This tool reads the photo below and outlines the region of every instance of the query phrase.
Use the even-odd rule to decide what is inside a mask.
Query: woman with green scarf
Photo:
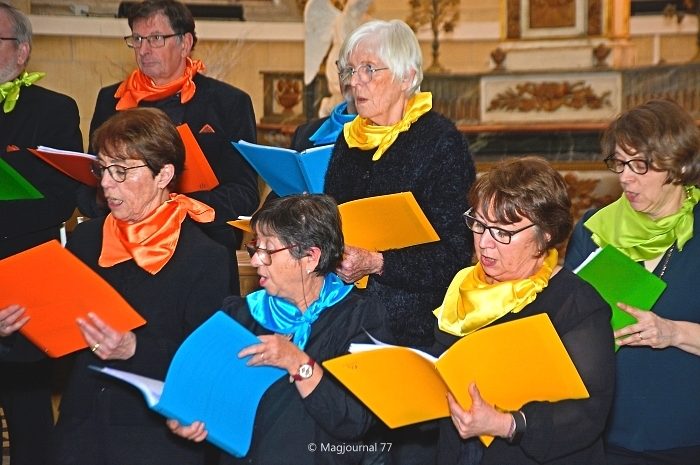
[[[635,317],[637,322],[615,332],[616,341],[622,347],[616,355],[617,373],[615,398],[606,433],[606,452],[609,465],[638,464],[697,464],[700,456],[700,333],[700,306],[696,297],[700,273],[700,241],[694,238],[693,225],[700,212],[696,207],[700,194],[700,131],[691,116],[673,101],[653,100],[619,115],[603,134],[602,147],[607,167],[618,175],[623,194],[616,202],[595,212],[588,212],[576,226],[567,250],[566,265],[575,268],[596,248],[610,244],[664,280],[668,286],[650,311],[643,311],[620,302],[617,306]]]
[[[546,161],[537,156],[504,160],[478,178],[469,193],[468,202],[472,206],[463,217],[473,236],[477,263],[458,272],[447,289],[443,302],[433,313],[437,318],[435,354],[440,354],[464,336],[481,329],[544,313],[548,315],[588,390],[589,398],[554,402],[529,401],[516,411],[503,411],[481,396],[478,383],[466,387],[472,400],[472,406],[465,411],[450,393],[447,400],[451,416],[440,421],[438,463],[442,465],[604,465],[603,432],[614,391],[614,351],[609,307],[591,286],[570,271],[559,266],[556,247],[567,239],[572,228],[571,205],[564,180]],[[495,436],[489,447],[483,447],[478,437],[483,435]],[[518,346],[494,348],[517,351]],[[517,384],[509,387],[515,391],[525,388]]]

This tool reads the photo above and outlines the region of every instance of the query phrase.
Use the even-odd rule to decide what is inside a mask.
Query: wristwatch
[[[519,444],[520,441],[527,428],[527,423],[525,415],[521,410],[509,412],[513,416],[514,427],[511,435],[509,439],[508,437],[508,442],[512,444]]]
[[[297,373],[290,376],[290,382],[301,381],[310,378],[313,374],[313,369],[316,363],[313,359],[309,358],[307,362],[299,366]]]

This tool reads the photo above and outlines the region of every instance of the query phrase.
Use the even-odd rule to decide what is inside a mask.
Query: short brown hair
[[[146,0],[131,7],[128,11],[128,25],[133,31],[133,23],[139,19],[146,19],[161,12],[167,18],[175,34],[183,34],[190,33],[193,39],[192,50],[197,42],[197,37],[195,31],[195,23],[193,15],[187,6],[179,1],[167,0]]]
[[[564,179],[547,161],[540,157],[528,156],[520,158],[509,158],[497,163],[488,171],[479,176],[471,188],[468,196],[469,204],[486,216],[489,221],[507,224],[515,223],[526,217],[536,225],[539,254],[562,243],[567,239],[572,228],[573,221],[571,213],[571,205]]]
[[[134,108],[118,112],[103,123],[93,134],[91,144],[97,152],[105,152],[109,157],[122,160],[130,159],[141,160],[148,166],[154,175],[160,172],[164,165],[173,164],[176,177],[181,173],[184,167],[185,151],[184,145],[175,126],[166,114],[157,108]]]
[[[614,154],[617,144],[629,155],[643,154],[651,162],[653,168],[668,172],[666,183],[689,185],[698,185],[700,181],[700,130],[688,112],[672,100],[659,99],[648,101],[621,114],[610,124],[603,134],[601,147],[604,157]]]

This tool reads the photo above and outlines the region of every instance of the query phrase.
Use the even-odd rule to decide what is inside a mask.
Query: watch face
[[[298,372],[299,376],[303,379],[307,379],[311,377],[313,373],[313,367],[309,364],[304,364],[299,367],[299,371]]]

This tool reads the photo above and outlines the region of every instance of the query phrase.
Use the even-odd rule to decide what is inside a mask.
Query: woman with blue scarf
[[[615,332],[617,343],[622,347],[616,354],[617,373],[615,397],[606,432],[606,457],[608,465],[697,465],[700,455],[700,405],[698,394],[700,387],[700,305],[696,299],[700,273],[700,241],[694,238],[694,221],[699,218],[700,180],[700,131],[692,117],[676,103],[666,100],[653,100],[625,112],[612,122],[603,136],[602,147],[607,167],[617,174],[623,193],[619,199],[605,208],[587,213],[575,228],[566,255],[566,266],[576,267],[596,248],[610,244],[666,282],[667,288],[649,312],[621,303],[617,305],[638,321]]]
[[[231,296],[224,301],[223,308],[260,338],[260,342],[241,351],[239,357],[251,356],[251,365],[280,367],[290,374],[273,384],[263,397],[258,409],[250,451],[244,458],[222,457],[222,464],[351,464],[360,463],[365,447],[362,438],[375,421],[371,412],[322,369],[321,362],[345,354],[351,342],[368,341],[365,331],[380,338],[385,338],[383,306],[352,291],[354,286],[343,283],[333,272],[343,254],[344,243],[336,204],[330,197],[323,195],[296,195],[269,200],[250,220],[256,238],[246,245],[258,274],[261,289],[245,297]],[[176,434],[198,441],[206,437],[205,425],[196,422],[186,427],[170,423]]]

